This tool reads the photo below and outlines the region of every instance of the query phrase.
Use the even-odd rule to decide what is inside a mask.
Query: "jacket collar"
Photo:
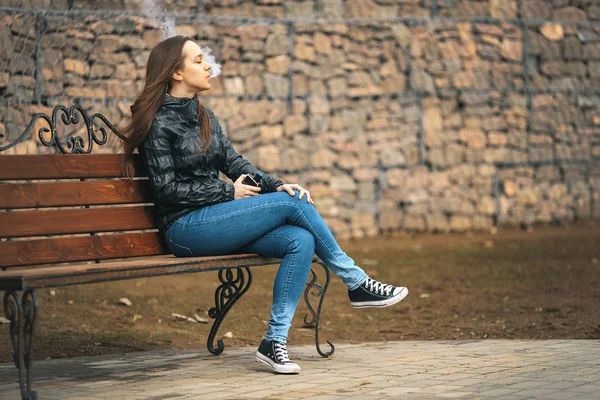
[[[196,97],[191,98],[183,97],[185,98],[173,97],[167,94],[163,103],[162,102],[162,106],[168,109],[189,117],[196,119],[198,116],[198,108],[199,102]]]

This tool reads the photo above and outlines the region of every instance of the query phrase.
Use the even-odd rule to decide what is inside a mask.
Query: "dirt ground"
[[[600,339],[600,225],[586,223],[567,227],[538,227],[529,232],[513,229],[500,229],[498,233],[449,235],[407,234],[340,243],[341,247],[375,279],[408,287],[411,293],[404,301],[390,308],[353,310],[349,305],[346,287],[334,276],[325,300],[322,317],[321,340],[335,343],[392,340],[439,340],[497,338],[542,339],[559,338]],[[214,290],[218,284],[216,273],[209,272],[61,288],[39,290],[39,319],[34,347],[34,358],[41,359],[171,348],[206,350],[206,342],[211,323],[205,324],[176,319],[172,313],[208,318],[207,311],[214,303]],[[271,289],[277,266],[255,268],[253,286],[228,315],[219,332],[233,337],[224,339],[226,346],[251,344],[257,345],[265,332],[271,300]],[[307,310],[302,300],[296,314],[289,338],[290,345],[314,342],[314,331],[303,327],[302,320]],[[6,362],[12,359],[7,325],[1,325],[0,361]],[[121,297],[130,299],[133,306],[118,305]]]

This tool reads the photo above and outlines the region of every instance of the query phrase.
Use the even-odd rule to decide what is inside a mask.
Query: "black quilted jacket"
[[[283,182],[267,174],[263,173],[237,153],[230,142],[224,135],[220,125],[212,112],[207,109],[211,123],[211,140],[209,149],[205,152],[200,151],[204,144],[200,136],[200,130],[198,122],[198,100],[194,98],[178,98],[167,96],[164,102],[157,112],[146,140],[138,148],[143,159],[150,182],[152,199],[156,207],[158,230],[163,233],[179,218],[191,211],[208,205],[234,200],[234,185],[219,179],[219,170],[234,182],[242,174],[262,175],[261,194],[274,192]]]

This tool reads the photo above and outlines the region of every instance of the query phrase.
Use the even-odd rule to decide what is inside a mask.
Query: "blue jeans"
[[[366,273],[340,248],[331,232],[313,205],[307,202],[305,197],[299,200],[299,191],[292,197],[286,192],[275,192],[207,206],[191,212],[178,219],[164,234],[170,250],[178,257],[220,255],[246,253],[257,253],[263,256],[283,259],[276,276],[273,288],[273,301],[266,339],[280,341],[285,343],[294,313],[305,286],[315,253],[333,273],[340,277],[350,290],[357,288],[367,279]]]

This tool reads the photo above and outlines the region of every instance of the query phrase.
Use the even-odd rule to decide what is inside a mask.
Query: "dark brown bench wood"
[[[134,160],[135,179],[131,182],[121,179],[121,154],[90,154],[94,143],[103,144],[94,124],[95,119],[102,121],[116,134],[121,135],[101,115],[95,114],[90,119],[80,107],[65,108],[58,106],[51,117],[36,113],[25,131],[15,143],[0,148],[0,290],[4,290],[4,311],[10,322],[9,330],[14,353],[14,361],[19,373],[22,397],[26,399],[37,398],[31,388],[32,344],[37,312],[36,289],[52,287],[165,275],[219,270],[220,283],[215,293],[215,306],[208,313],[214,320],[207,342],[208,351],[219,355],[224,349],[223,340],[214,341],[220,324],[231,307],[250,287],[252,280],[250,268],[281,263],[280,259],[264,257],[257,254],[238,254],[222,256],[177,258],[171,254],[156,228],[153,205],[149,199],[148,180],[143,174],[138,155]],[[62,123],[77,123],[77,114],[82,115],[89,135],[88,152],[80,146],[73,146],[73,154],[37,155],[5,155],[1,153],[25,138],[37,119],[47,120],[53,138],[57,139],[56,124],[62,112]],[[324,357],[334,354],[333,344],[328,352],[320,351],[318,335],[320,314],[330,275],[322,261],[315,257],[313,262],[322,266],[325,272],[325,284],[319,286],[314,269],[303,296],[312,315],[304,323],[315,328],[316,350]],[[317,312],[309,300],[309,292],[318,298]],[[66,150],[55,139],[54,143],[60,153]],[[23,291],[21,298],[17,291]]]

